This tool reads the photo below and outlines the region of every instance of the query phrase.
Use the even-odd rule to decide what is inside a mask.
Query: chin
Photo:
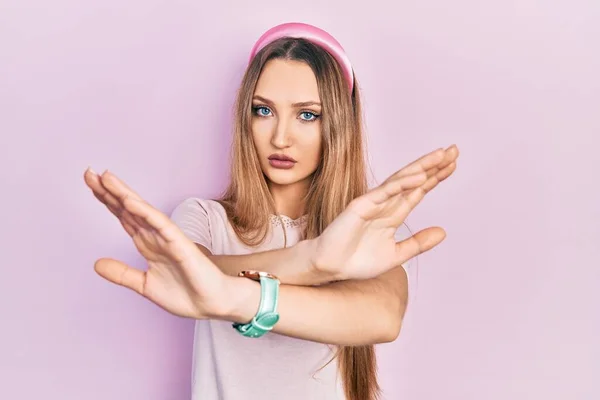
[[[279,185],[289,185],[294,184],[307,179],[310,176],[305,174],[300,174],[292,169],[288,170],[281,170],[270,167],[268,171],[265,174],[268,180],[274,184]]]

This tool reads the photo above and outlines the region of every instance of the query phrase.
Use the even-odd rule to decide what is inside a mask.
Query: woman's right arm
[[[238,273],[245,270],[255,270],[268,272],[278,277],[281,282],[286,284],[307,286],[318,285],[333,281],[335,278],[324,273],[319,272],[313,268],[309,257],[313,244],[312,240],[303,240],[293,246],[286,248],[253,253],[245,255],[214,255],[204,246],[196,243],[197,247],[224,273],[231,276],[238,276]]]
[[[367,279],[375,277],[405,263],[415,256],[433,248],[445,238],[445,231],[438,227],[431,227],[399,240],[398,230],[408,215],[433,188],[450,176],[455,170],[458,151],[454,145],[444,151],[440,150],[432,152],[398,171],[377,187],[354,199],[321,234],[318,238],[302,241],[288,248],[259,252],[247,255],[213,255],[211,228],[211,219],[208,215],[210,206],[189,198],[174,211],[173,218],[191,241],[226,275],[235,276],[242,270],[255,270],[269,272],[279,277],[282,283],[294,285],[309,286],[335,281],[354,279]]]
[[[222,223],[220,216],[214,208],[214,204],[197,198],[187,198],[175,207],[171,214],[171,219],[200,250],[206,256],[225,274],[231,276],[238,276],[239,272],[246,270],[254,270],[268,272],[278,277],[283,284],[310,286],[329,282],[335,279],[327,274],[317,272],[311,265],[310,256],[314,250],[314,240],[303,240],[290,247],[241,255],[228,255],[214,254],[213,237],[219,234],[211,229],[220,229],[216,226]]]

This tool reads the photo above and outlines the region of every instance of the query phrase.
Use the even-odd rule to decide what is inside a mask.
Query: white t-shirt
[[[336,347],[286,336],[271,332],[258,339],[244,337],[232,328],[232,322],[216,320],[198,320],[195,326],[192,374],[192,400],[253,400],[258,399],[305,400],[344,400],[341,380],[337,372],[337,360],[328,363],[334,355]],[[271,215],[271,228],[264,243],[257,247],[248,247],[237,238],[222,206],[217,201],[188,198],[178,205],[172,213],[171,218],[190,240],[205,247],[215,255],[237,255],[283,248],[284,237],[280,219]],[[300,240],[305,217],[295,220],[282,216],[289,247]],[[401,232],[404,237],[410,234]]]

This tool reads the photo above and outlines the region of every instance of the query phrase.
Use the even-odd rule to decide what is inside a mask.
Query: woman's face
[[[252,103],[252,134],[262,170],[272,185],[287,185],[309,181],[319,164],[321,152],[321,105],[316,77],[310,67],[303,62],[275,59],[265,65],[258,80]]]

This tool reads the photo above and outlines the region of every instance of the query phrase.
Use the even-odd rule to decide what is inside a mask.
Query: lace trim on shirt
[[[284,225],[284,226],[288,228],[293,227],[297,227],[301,226],[305,223],[307,219],[307,215],[305,215],[295,220],[289,217],[284,215],[278,216],[274,215],[270,215],[270,222],[275,226],[280,226],[282,221]]]

